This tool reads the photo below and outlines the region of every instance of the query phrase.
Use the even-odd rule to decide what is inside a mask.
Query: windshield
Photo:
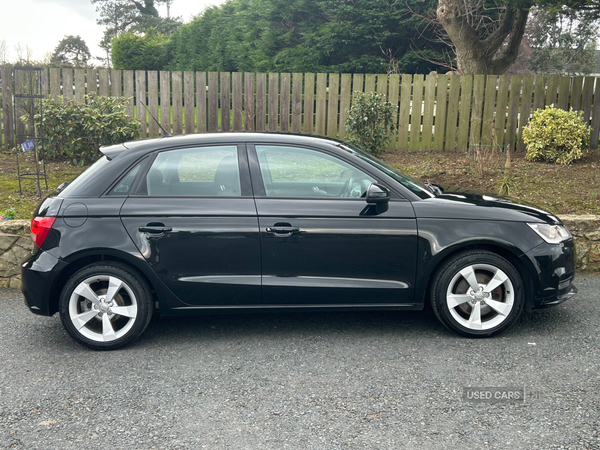
[[[397,181],[421,198],[425,199],[435,197],[435,194],[423,183],[405,174],[394,167],[379,159],[352,147],[347,147],[357,156],[372,165],[376,167]]]

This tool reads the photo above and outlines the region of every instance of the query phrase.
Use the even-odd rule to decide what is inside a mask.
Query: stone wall
[[[23,220],[12,220],[8,221],[0,221],[0,288],[10,287],[19,289],[21,285],[21,278],[20,274],[21,264],[30,254],[33,244],[30,237],[29,226],[30,222]],[[577,261],[578,270],[588,272],[600,272],[600,216],[589,215],[585,216],[567,215],[560,218],[570,230],[575,238]]]

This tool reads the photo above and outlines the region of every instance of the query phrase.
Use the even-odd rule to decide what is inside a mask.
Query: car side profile
[[[103,156],[70,184],[44,200],[35,212],[31,228],[35,251],[22,267],[22,287],[27,307],[34,313],[49,316],[59,312],[64,327],[77,342],[96,350],[116,349],[140,337],[155,312],[165,316],[237,311],[376,310],[420,310],[430,303],[438,319],[451,330],[467,337],[488,337],[502,332],[515,322],[522,311],[556,305],[574,296],[574,240],[558,218],[542,210],[500,198],[425,185],[342,142],[317,137],[253,133],[219,133],[149,139],[102,148]]]

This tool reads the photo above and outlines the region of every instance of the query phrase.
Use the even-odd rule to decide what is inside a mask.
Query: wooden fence
[[[346,137],[345,124],[353,91],[377,92],[385,95],[388,101],[398,106],[397,127],[389,149],[404,151],[465,151],[469,145],[505,145],[520,151],[525,150],[521,138],[522,130],[536,109],[552,104],[565,109],[581,110],[592,128],[590,148],[597,149],[600,126],[600,85],[595,77],[584,77],[419,75],[244,73],[141,71],[98,69],[65,69],[49,68],[42,73],[42,95],[54,98],[63,97],[83,102],[87,94],[127,97],[127,113],[143,122],[141,137],[161,135],[158,127],[137,100],[141,98],[164,128],[175,134],[247,130],[314,134],[342,139]],[[2,92],[1,132],[5,143],[14,143],[12,96],[13,83],[11,67],[4,67],[0,72]]]

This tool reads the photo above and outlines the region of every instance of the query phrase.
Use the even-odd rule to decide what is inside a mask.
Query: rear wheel
[[[456,256],[445,264],[434,279],[432,291],[432,307],[439,320],[449,329],[462,335],[470,337],[487,337],[500,333],[512,325],[520,315],[524,304],[524,289],[522,279],[517,270],[505,259],[496,254],[485,251],[470,251]]]
[[[68,333],[79,343],[94,350],[112,350],[128,344],[141,335],[150,321],[152,314],[152,297],[146,282],[125,266],[114,263],[97,263],[82,269],[73,275],[66,284],[61,294],[59,305],[61,320]]]

